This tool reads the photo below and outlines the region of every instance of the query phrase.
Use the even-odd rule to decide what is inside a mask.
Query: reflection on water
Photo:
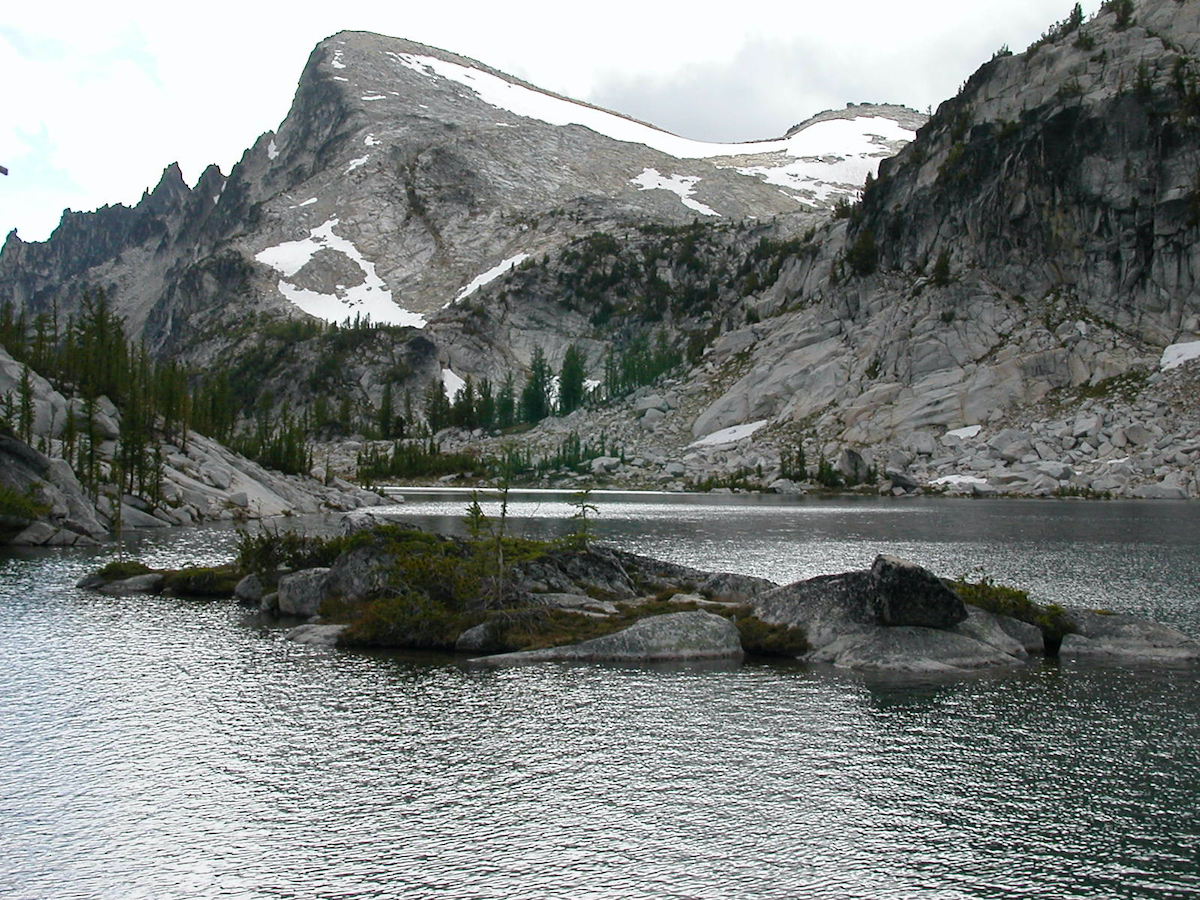
[[[550,665],[488,672],[465,670],[446,657],[344,653],[294,645],[235,605],[152,598],[103,598],[69,586],[92,562],[87,553],[69,552],[0,558],[0,896],[23,898],[143,897],[832,898],[1191,897],[1200,892],[1200,683],[1195,669],[1138,670],[1047,665],[953,681],[887,681],[793,665],[619,667]],[[879,549],[948,562],[986,560],[997,574],[1047,572],[1081,595],[1133,561],[1176,592],[1170,608],[1194,618],[1197,580],[1186,530],[1145,506],[1144,541],[1123,544],[1125,524],[1105,520],[1115,505],[1031,504],[1050,521],[1022,521],[1009,504],[887,504],[830,504],[813,513],[770,504],[664,505],[620,521],[606,503],[600,522],[614,540],[648,551],[675,546],[693,562],[785,577],[867,562]],[[144,536],[141,548],[159,562],[213,561],[229,554],[233,532],[201,530]],[[406,510],[456,521],[463,505],[450,501],[442,511]]]

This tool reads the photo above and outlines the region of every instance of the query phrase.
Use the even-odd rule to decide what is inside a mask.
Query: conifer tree
[[[530,371],[521,395],[521,412],[522,420],[528,423],[535,423],[547,417],[550,410],[551,371],[542,348],[535,346],[530,365]]]
[[[559,385],[559,415],[567,415],[583,405],[585,394],[586,356],[574,343],[567,348],[560,374]]]
[[[476,408],[476,417],[478,426],[488,431],[492,430],[495,422],[496,406],[492,385],[489,379],[483,378],[480,383]]]
[[[435,377],[430,383],[425,392],[424,405],[425,422],[432,434],[450,425],[451,417],[451,405],[449,400],[446,396],[443,382]]]
[[[31,440],[34,415],[32,382],[30,369],[28,365],[23,365],[18,388],[19,412],[18,419],[18,434],[23,441],[28,444]]]
[[[391,383],[387,381],[384,385],[379,408],[377,412],[377,429],[380,437],[384,439],[390,439],[394,436],[393,432],[395,415],[393,393]]]
[[[508,428],[515,424],[516,408],[514,375],[511,372],[507,373],[496,402],[496,426],[500,429]]]

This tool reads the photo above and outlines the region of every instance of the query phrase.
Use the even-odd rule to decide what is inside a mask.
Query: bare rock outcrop
[[[743,652],[737,628],[728,618],[702,611],[674,613],[642,619],[623,631],[573,645],[483,657],[470,661],[475,665],[497,667],[552,661],[594,662],[599,661],[632,662],[650,662],[725,659],[740,659]]]

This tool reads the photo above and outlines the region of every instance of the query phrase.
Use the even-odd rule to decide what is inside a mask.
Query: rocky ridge
[[[1120,376],[1155,386],[1164,350],[1200,339],[1199,299],[1193,278],[1198,220],[1185,211],[1196,189],[1192,156],[1199,137],[1192,105],[1200,65],[1195,56],[1197,7],[1172,0],[1143,0],[1126,28],[1109,8],[1087,23],[1062,24],[1026,53],[998,57],[971,77],[958,97],[944,103],[912,144],[882,165],[859,210],[828,229],[817,253],[794,260],[758,304],[759,313],[776,314],[769,326],[748,328],[748,372],[694,420],[695,436],[757,419],[799,422],[854,448],[916,443],[965,426],[982,425],[994,432],[1037,411],[1043,401],[1072,392],[1101,392]],[[1186,454],[1193,439],[1197,400],[1185,394],[1169,407],[1183,424],[1156,423],[1165,434],[1180,436],[1172,450]],[[1113,428],[1159,406],[1153,391],[1128,405],[1116,398],[1105,411]]]
[[[84,286],[103,287],[132,334],[160,352],[181,352],[197,363],[230,349],[220,331],[251,313],[295,316],[302,310],[334,322],[369,313],[374,321],[423,327],[427,319],[499,265],[554,252],[576,237],[629,222],[687,223],[694,219],[733,220],[830,209],[837,197],[856,196],[864,175],[908,140],[925,117],[900,107],[853,106],[806,122],[778,141],[724,146],[685,140],[633,120],[544,92],[476,61],[410,41],[345,31],[318,44],[303,71],[292,108],[277,131],[264,134],[226,177],[213,167],[190,189],[172,165],[136,208],[112,207],[93,214],[69,213],[49,242],[35,245],[10,234],[0,258],[0,293],[31,313],[48,312],[55,301],[65,315]]]

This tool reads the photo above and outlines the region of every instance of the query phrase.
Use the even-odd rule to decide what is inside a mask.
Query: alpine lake
[[[288,642],[285,626],[231,602],[106,596],[77,589],[74,582],[116,553],[113,547],[0,554],[0,896],[8,898],[732,898],[1193,898],[1200,895],[1200,666],[1143,667],[1052,659],[955,678],[891,678],[776,661],[631,667],[556,664],[478,671],[449,656],[331,650]],[[880,551],[904,557],[945,576],[985,574],[1029,591],[1034,600],[1139,614],[1200,635],[1200,506],[1188,503],[849,498],[595,493],[594,538],[674,562],[788,581],[869,566]],[[216,526],[129,534],[126,551],[154,566],[216,563],[234,555],[235,529]],[[538,538],[573,529],[567,494],[513,492],[507,505],[513,532]],[[408,489],[398,517],[437,530],[464,534],[466,492]],[[315,531],[337,528],[334,520],[294,520],[280,524]],[[481,495],[485,513],[497,515],[498,499]]]

